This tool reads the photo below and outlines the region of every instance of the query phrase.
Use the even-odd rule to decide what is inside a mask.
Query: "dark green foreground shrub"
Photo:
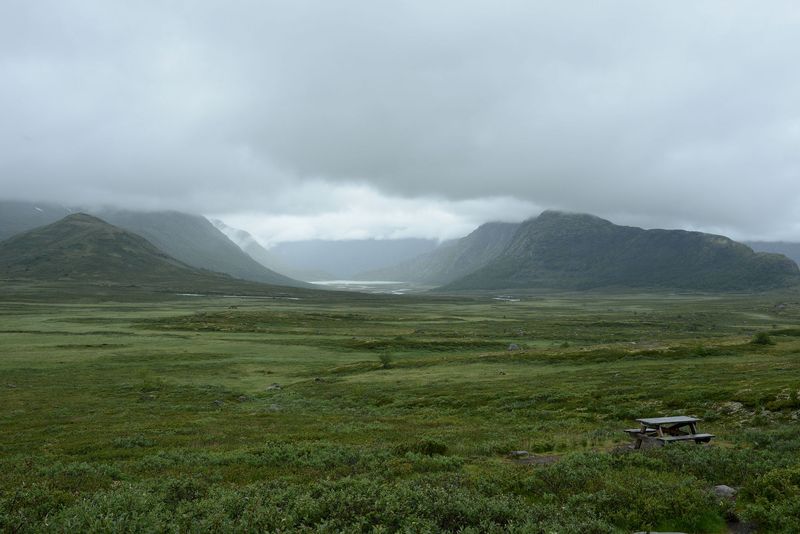
[[[753,337],[750,344],[759,345],[774,345],[775,342],[768,333],[764,332],[757,332]]]
[[[318,482],[275,480],[244,485],[212,484],[197,477],[157,478],[135,483],[115,482],[112,487],[76,496],[59,493],[43,486],[3,495],[0,499],[0,531],[100,531],[143,532],[176,531],[207,532],[297,531],[332,532],[393,531],[450,532],[566,532],[599,533],[654,529],[712,533],[721,530],[726,509],[713,495],[709,481],[674,468],[679,460],[664,454],[586,454],[569,456],[550,466],[501,465],[491,472],[466,475],[461,458],[408,451],[390,462],[410,462],[414,468],[404,477],[391,479],[390,469]],[[699,465],[703,459],[696,458],[681,465]],[[436,449],[431,444],[419,449]]]
[[[753,480],[743,488],[741,497],[744,501],[743,515],[746,519],[755,523],[765,532],[795,533],[800,531],[800,465],[792,467],[772,470]]]
[[[758,447],[671,446],[661,449],[615,454],[593,453],[567,455],[551,465],[518,465],[499,458],[487,460],[490,464],[468,463],[463,457],[447,455],[446,445],[431,438],[409,443],[403,450],[355,449],[331,444],[292,448],[276,441],[254,451],[207,454],[191,459],[187,451],[176,451],[175,459],[163,450],[166,470],[132,483],[132,474],[122,476],[102,465],[59,464],[37,471],[47,478],[0,492],[0,532],[78,531],[151,532],[171,531],[204,532],[302,531],[321,532],[408,531],[435,532],[625,532],[651,530],[694,532],[724,532],[724,518],[734,513],[757,524],[765,532],[800,532],[800,468],[795,459],[800,442],[787,432],[765,433],[784,444],[779,453]],[[247,484],[221,482],[214,469],[240,464],[260,467],[295,465],[295,472],[324,473],[328,480],[268,474],[263,481]],[[712,487],[722,483],[742,489],[735,503],[714,497]],[[187,468],[195,469],[199,462],[210,466],[206,472],[178,475],[167,474],[192,459]]]
[[[446,444],[434,439],[421,439],[416,441],[397,446],[394,451],[399,454],[414,453],[431,456],[434,455],[442,455],[447,453],[448,448]]]

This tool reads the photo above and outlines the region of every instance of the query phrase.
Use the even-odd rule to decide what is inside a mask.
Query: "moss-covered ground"
[[[499,301],[486,294],[462,298],[349,296],[291,299],[178,297],[159,301],[0,300],[0,531],[130,531],[416,531],[623,532],[652,529],[723,533],[737,519],[765,532],[800,532],[800,297],[795,293],[751,295],[599,294],[523,295],[519,301]],[[677,445],[631,452],[622,429],[635,426],[635,417],[690,414],[702,417],[701,430],[717,435],[710,445]],[[739,489],[735,500],[717,498],[711,490],[720,483]],[[508,457],[516,449],[531,453],[520,461]]]

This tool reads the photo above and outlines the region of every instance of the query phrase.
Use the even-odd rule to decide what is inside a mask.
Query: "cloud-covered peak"
[[[515,198],[517,202],[593,213],[643,225],[719,229],[745,236],[800,238],[800,71],[795,67],[800,11],[793,1],[771,3],[704,1],[685,6],[629,1],[602,4],[551,2],[324,2],[185,3],[65,2],[5,2],[0,9],[0,190],[2,196],[80,204],[97,203],[215,213],[269,214],[272,222],[337,225],[323,214],[346,212],[340,195],[298,198],[301,191],[366,191],[404,206],[407,199],[446,210],[487,199]],[[365,219],[356,197],[353,211],[372,235],[386,233],[385,226],[408,227],[396,210],[384,211],[380,223]],[[432,215],[430,226],[448,223]]]

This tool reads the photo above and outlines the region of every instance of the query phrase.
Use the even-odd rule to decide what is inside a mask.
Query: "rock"
[[[224,401],[217,399],[219,400],[214,400],[212,404],[213,404],[218,407],[221,407],[224,403]]]
[[[729,486],[725,485],[718,485],[714,487],[714,492],[716,496],[720,498],[731,499],[735,498],[736,494],[737,494],[737,490]]]
[[[6,385],[7,387],[12,389],[17,388],[17,385],[12,383],[7,383]]]
[[[721,412],[728,414],[735,414],[743,410],[743,405],[741,402],[733,401],[722,403],[721,408]]]
[[[508,345],[507,350],[510,351],[516,351],[520,349],[519,345],[516,344],[516,343],[512,343]]]
[[[529,456],[529,452],[524,450],[516,450],[509,453],[509,457],[514,458],[523,458]]]
[[[281,409],[280,405],[276,404],[272,404],[269,406],[269,410],[272,411],[277,411],[281,410]]]
[[[237,397],[237,401],[240,402],[246,402],[250,400],[250,398],[249,397],[245,395],[240,395],[242,396]]]
[[[265,389],[269,390],[280,390],[281,388],[280,384],[276,383],[274,383],[272,384]]]
[[[320,383],[318,382],[323,382],[323,379],[319,377],[316,377],[314,380],[314,382]]]

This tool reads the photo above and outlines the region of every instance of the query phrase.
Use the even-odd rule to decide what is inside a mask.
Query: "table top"
[[[685,423],[691,423],[696,422],[701,420],[695,417],[683,416],[671,416],[673,417],[645,418],[637,419],[635,420],[646,425],[655,425],[653,426],[661,425]]]

